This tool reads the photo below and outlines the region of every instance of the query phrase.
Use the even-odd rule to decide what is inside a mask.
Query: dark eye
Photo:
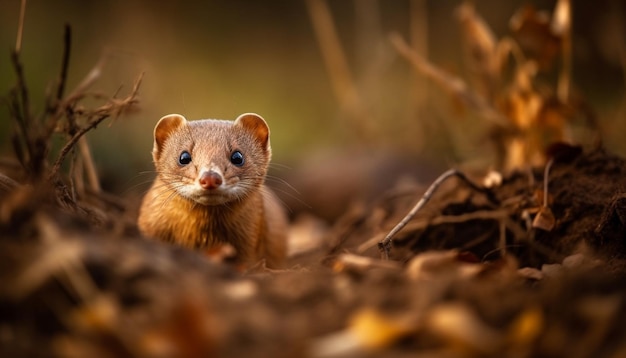
[[[192,160],[192,158],[189,152],[185,151],[183,151],[180,156],[178,162],[179,160],[179,164],[184,166],[185,165],[189,164]]]
[[[233,164],[236,166],[242,166],[244,163],[244,158],[243,154],[239,151],[234,151],[236,152],[233,152],[230,159],[232,164]]]

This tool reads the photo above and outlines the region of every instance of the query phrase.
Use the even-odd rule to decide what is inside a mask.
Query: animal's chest
[[[203,216],[199,216],[191,226],[192,230],[187,233],[190,237],[188,240],[193,248],[205,249],[225,244],[229,244],[233,246],[237,252],[237,256],[247,258],[253,254],[258,238],[258,229],[255,222],[249,222],[247,218],[231,217],[226,217],[219,215],[204,214]]]

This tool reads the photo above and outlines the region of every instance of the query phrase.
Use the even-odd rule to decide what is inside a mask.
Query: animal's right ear
[[[159,156],[163,149],[164,144],[168,137],[175,131],[179,128],[186,124],[186,120],[184,116],[177,114],[171,114],[163,117],[159,120],[154,129],[154,135],[153,158],[155,162],[159,159]]]

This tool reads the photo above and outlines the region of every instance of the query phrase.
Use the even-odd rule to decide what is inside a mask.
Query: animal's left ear
[[[252,113],[246,113],[239,116],[235,121],[234,125],[243,128],[253,134],[254,136],[265,149],[269,149],[269,137],[270,133],[269,128],[265,120],[260,116],[256,114]]]

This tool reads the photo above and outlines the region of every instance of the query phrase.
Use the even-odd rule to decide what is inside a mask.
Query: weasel
[[[174,114],[165,116],[159,120],[154,129],[153,159],[157,175],[151,187],[144,197],[139,213],[138,226],[143,235],[160,239],[190,248],[209,248],[227,243],[235,248],[237,261],[249,266],[264,258],[268,267],[279,267],[286,255],[286,238],[287,220],[283,209],[275,196],[264,184],[271,153],[269,128],[265,120],[257,114],[247,113],[241,115],[234,121],[212,119],[188,121],[182,115]]]

